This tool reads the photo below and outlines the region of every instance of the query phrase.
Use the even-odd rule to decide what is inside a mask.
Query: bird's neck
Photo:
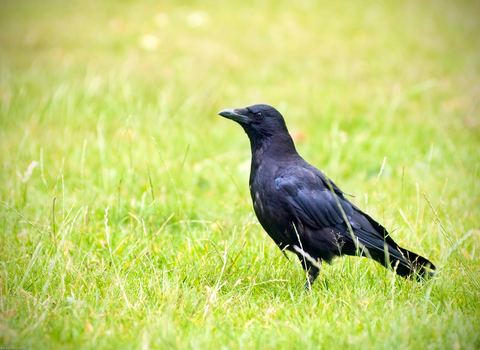
[[[251,170],[251,181],[262,164],[262,162],[269,160],[278,161],[292,160],[300,157],[297,152],[293,141],[290,135],[287,132],[286,134],[274,135],[257,138],[250,137],[252,155]]]

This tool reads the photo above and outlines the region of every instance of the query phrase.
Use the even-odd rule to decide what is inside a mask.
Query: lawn
[[[112,1],[2,0],[0,10],[0,346],[33,349],[431,349],[480,349],[480,15],[479,1],[275,1]],[[351,200],[387,227],[398,244],[427,257],[438,266],[438,274],[427,282],[406,281],[368,258],[341,257],[325,267],[309,294],[303,290],[305,274],[293,254],[287,260],[260,226],[254,214],[248,188],[250,153],[248,138],[239,126],[217,115],[220,109],[247,106],[256,103],[270,103],[282,112],[302,156],[330,176],[345,192],[355,195]]]

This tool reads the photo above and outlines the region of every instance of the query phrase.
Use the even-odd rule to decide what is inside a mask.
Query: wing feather
[[[300,167],[289,167],[279,174],[275,180],[276,188],[285,194],[288,201],[295,210],[298,217],[311,226],[319,228],[334,226],[345,222],[344,214],[353,226],[359,226],[351,220],[354,210],[351,204],[343,196],[331,191],[323,181],[321,177],[307,169]]]

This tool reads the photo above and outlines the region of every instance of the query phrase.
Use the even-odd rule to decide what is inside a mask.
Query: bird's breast
[[[265,165],[263,167],[259,167],[250,186],[250,190],[254,209],[259,220],[267,231],[267,232],[273,230],[275,225],[275,231],[280,228],[276,226],[282,227],[286,224],[282,222],[286,217],[282,204],[285,200],[282,193],[277,190],[275,183],[275,169],[270,168]]]
[[[262,200],[258,191],[254,191],[256,192],[252,195],[253,204],[255,211],[257,213],[257,217],[259,215],[265,215],[265,213],[263,205]]]

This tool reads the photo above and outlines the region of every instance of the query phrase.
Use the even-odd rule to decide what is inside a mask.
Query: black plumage
[[[250,189],[255,212],[261,225],[280,248],[290,250],[297,255],[308,275],[307,289],[318,275],[321,261],[330,262],[336,256],[345,255],[361,255],[369,257],[387,267],[391,266],[397,274],[406,277],[417,274],[424,277],[431,275],[430,269],[434,270],[435,266],[427,259],[397,245],[385,228],[349,201],[339,187],[321,172],[303,159],[297,152],[282,115],[273,107],[261,104],[239,109],[228,109],[221,111],[220,115],[238,122],[243,128],[250,139],[252,155],[250,179]]]

